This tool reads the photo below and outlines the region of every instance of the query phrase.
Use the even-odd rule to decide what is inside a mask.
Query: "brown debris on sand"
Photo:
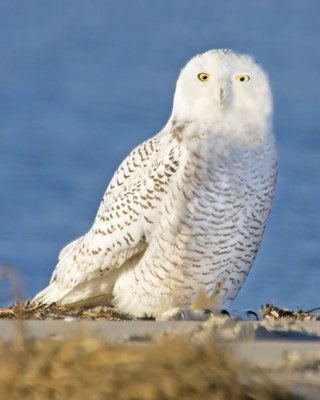
[[[320,308],[316,308],[312,310],[306,311],[299,309],[291,311],[285,308],[281,308],[274,305],[267,304],[261,307],[261,314],[264,319],[271,320],[287,320],[310,321],[320,321],[320,316],[311,313],[315,311],[320,310]]]
[[[17,303],[7,308],[0,308],[0,319],[14,319],[31,320],[64,319],[69,318],[80,319],[101,320],[118,321],[131,320],[132,318],[125,314],[122,314],[114,308],[110,306],[99,306],[91,308],[86,308],[72,309],[65,306],[60,306],[53,304],[49,306],[43,305],[36,305],[29,301],[22,303]]]

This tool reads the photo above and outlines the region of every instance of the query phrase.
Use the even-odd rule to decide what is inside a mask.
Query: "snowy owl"
[[[220,49],[207,51],[192,58],[182,70],[177,81],[171,116],[162,131],[134,149],[121,164],[112,179],[102,200],[92,227],[88,232],[65,247],[61,252],[49,285],[36,296],[34,301],[44,304],[56,303],[61,305],[88,306],[111,303],[122,311],[136,317],[150,316],[161,319],[176,310],[190,310],[195,308],[200,295],[209,301],[205,308],[220,309],[236,297],[250,270],[261,241],[273,198],[276,177],[277,159],[272,126],[272,98],[267,76],[263,70],[250,56]]]

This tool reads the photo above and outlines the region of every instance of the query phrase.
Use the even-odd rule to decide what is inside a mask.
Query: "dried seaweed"
[[[267,304],[261,307],[261,313],[263,318],[269,320],[287,320],[310,321],[320,321],[320,316],[311,313],[319,309],[317,308],[312,310],[306,311],[299,309],[291,311],[285,308],[281,308],[274,305]]]
[[[109,306],[99,306],[91,308],[72,308],[65,306],[56,305],[55,303],[49,306],[43,305],[36,305],[29,301],[22,303],[17,303],[7,308],[0,308],[0,319],[12,319],[35,320],[60,319],[78,319],[101,320],[118,321],[129,320],[133,319],[126,314],[122,314],[113,307]]]

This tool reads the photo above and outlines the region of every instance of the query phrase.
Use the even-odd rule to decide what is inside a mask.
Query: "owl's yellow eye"
[[[208,81],[210,78],[210,74],[206,73],[199,73],[198,75],[198,79],[204,82]]]
[[[239,82],[241,83],[245,83],[249,81],[250,80],[250,76],[248,75],[238,75],[234,78]]]

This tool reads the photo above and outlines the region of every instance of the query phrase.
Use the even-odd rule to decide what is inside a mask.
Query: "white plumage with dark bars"
[[[133,150],[118,168],[106,191],[91,229],[85,234],[65,247],[61,252],[49,285],[36,296],[34,301],[46,304],[53,303],[76,306],[88,306],[111,303],[122,311],[137,317],[149,316],[159,319],[172,319],[179,313],[185,316],[195,315],[198,308],[220,309],[236,297],[249,272],[260,244],[271,206],[276,181],[277,161],[272,125],[272,98],[267,76],[263,70],[251,57],[228,50],[211,50],[192,58],[182,70],[177,82],[171,117],[162,131]]]

